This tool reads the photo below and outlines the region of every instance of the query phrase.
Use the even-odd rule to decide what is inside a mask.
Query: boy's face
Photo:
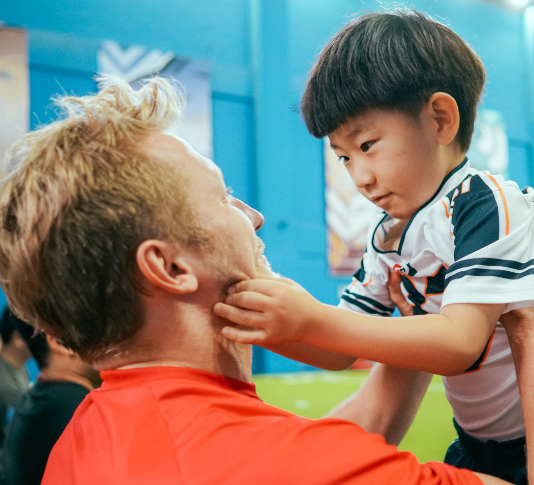
[[[433,196],[450,170],[450,161],[444,157],[436,138],[436,125],[431,116],[423,109],[418,120],[397,111],[372,110],[352,118],[329,135],[330,143],[336,154],[345,165],[359,192],[393,217],[399,219],[409,219]]]

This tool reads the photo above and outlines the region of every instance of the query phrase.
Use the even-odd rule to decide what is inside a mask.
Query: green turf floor
[[[259,397],[268,403],[299,415],[315,419],[323,416],[360,387],[366,378],[368,371],[347,370],[340,372],[329,372],[323,371],[273,375],[255,375],[254,379]],[[446,399],[443,385],[439,376],[434,376],[420,408],[410,429],[398,449],[412,451],[422,463],[431,460],[442,461],[448,446],[456,436],[452,423],[452,411]]]

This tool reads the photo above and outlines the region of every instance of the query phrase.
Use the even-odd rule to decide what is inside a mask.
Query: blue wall
[[[317,299],[336,304],[339,289],[347,280],[328,276],[326,261],[326,231],[324,211],[322,143],[309,136],[296,111],[308,72],[319,50],[356,10],[382,10],[384,2],[369,0],[227,0],[223,2],[213,0],[160,0],[149,2],[142,0],[87,1],[55,0],[44,4],[37,0],[4,3],[0,17],[7,25],[28,27],[29,33],[32,128],[55,117],[50,105],[50,96],[64,92],[80,95],[95,90],[96,53],[101,39],[113,39],[124,45],[138,44],[210,61],[213,96],[214,157],[237,196],[261,210],[267,219],[261,234],[267,245],[267,255],[276,270],[304,285]],[[522,187],[532,181],[532,125],[527,107],[530,94],[523,20],[520,15],[480,3],[461,0],[433,2],[418,0],[407,5],[440,17],[473,46],[483,59],[488,75],[483,107],[500,111],[506,120],[510,143],[511,175]],[[254,370],[268,372],[298,370],[307,367],[259,349],[255,355]]]

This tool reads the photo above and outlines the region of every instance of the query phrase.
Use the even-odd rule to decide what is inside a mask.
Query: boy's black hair
[[[388,13],[370,13],[350,22],[329,41],[312,70],[302,99],[301,108],[305,122],[311,134],[319,139],[333,132],[352,117],[362,114],[371,109],[395,110],[416,117],[434,92],[446,92],[456,100],[460,115],[460,124],[456,139],[460,149],[464,152],[468,150],[473,131],[477,105],[484,85],[485,71],[482,63],[475,53],[459,36],[446,26],[414,10],[398,10]]]

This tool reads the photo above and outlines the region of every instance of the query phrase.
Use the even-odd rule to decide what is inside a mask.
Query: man
[[[100,386],[99,373],[91,366],[83,362],[76,354],[62,346],[53,338],[42,333],[34,334],[33,328],[19,319],[16,319],[17,330],[27,344],[40,369],[37,384],[30,389],[18,403],[4,441],[3,463],[4,481],[5,485],[40,485],[50,452],[70,420],[76,409],[90,391]]]
[[[28,373],[25,367],[25,363],[31,356],[30,352],[24,340],[21,336],[16,327],[16,318],[6,306],[3,312],[0,322],[0,333],[2,338],[3,344],[0,350],[0,444],[2,444],[4,437],[6,425],[14,406],[29,386],[29,378]]]
[[[387,445],[381,436],[370,435],[351,422],[335,419],[311,421],[264,404],[257,398],[251,379],[251,347],[224,339],[220,331],[227,323],[213,314],[213,306],[223,299],[230,284],[268,271],[261,243],[254,234],[264,222],[260,214],[228,194],[219,169],[180,140],[163,133],[178,112],[179,102],[170,85],[156,78],[135,94],[127,84],[109,80],[100,95],[63,101],[70,107],[67,117],[25,137],[11,152],[17,163],[0,191],[0,275],[11,304],[22,318],[35,324],[102,370],[103,385],[84,400],[51,453],[42,484],[113,484],[230,483],[234,484],[445,483],[450,484],[505,483],[497,479],[435,463],[420,465],[414,456]],[[354,358],[328,352],[319,352],[289,343],[273,349],[297,359],[331,368],[341,368]]]

